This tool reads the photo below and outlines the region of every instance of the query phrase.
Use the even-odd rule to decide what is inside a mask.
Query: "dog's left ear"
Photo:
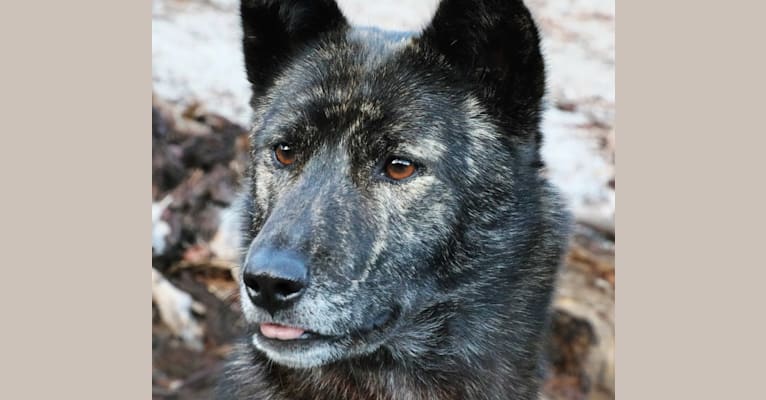
[[[294,53],[326,33],[346,27],[347,22],[334,0],[241,0],[240,11],[243,30],[243,47],[246,71],[256,97],[264,93],[271,85],[278,74]]]
[[[529,11],[522,0],[442,0],[432,22],[417,40],[423,46],[436,51],[461,73],[478,84],[480,99],[492,114],[514,131],[512,135],[530,135],[539,142],[538,124],[542,98],[545,91],[545,76],[543,59],[540,52],[538,31]]]

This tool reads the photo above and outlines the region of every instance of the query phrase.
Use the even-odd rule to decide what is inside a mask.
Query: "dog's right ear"
[[[240,6],[241,18],[243,30],[243,45],[245,64],[248,79],[252,86],[254,95],[259,95],[265,92],[291,56],[303,46],[327,32],[340,29],[348,25],[345,19],[334,0],[242,0]]]

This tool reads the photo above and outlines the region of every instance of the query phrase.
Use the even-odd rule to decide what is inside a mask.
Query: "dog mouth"
[[[344,334],[324,334],[304,328],[276,323],[261,323],[259,326],[259,332],[262,337],[268,340],[281,342],[300,341],[304,342],[318,340],[340,340],[345,338],[354,339],[360,339],[366,336],[389,327],[395,319],[398,314],[395,310],[388,310],[378,314],[377,316],[369,320],[359,328],[350,331]]]
[[[380,313],[356,328],[348,330],[342,333],[322,333],[300,326],[290,325],[276,322],[260,323],[257,331],[253,336],[253,344],[274,361],[293,367],[306,367],[317,366],[331,361],[372,352],[382,345],[391,334],[399,318],[399,309],[392,309]]]
[[[318,335],[316,333],[299,328],[276,324],[268,323],[260,324],[260,332],[265,338],[279,340],[309,340]]]
[[[266,340],[277,344],[280,342],[305,342],[303,343],[314,341],[330,341],[341,338],[343,336],[327,335],[318,333],[314,331],[292,326],[273,323],[262,323],[259,327],[259,335],[263,337]]]

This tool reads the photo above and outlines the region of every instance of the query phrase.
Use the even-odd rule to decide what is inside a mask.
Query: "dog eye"
[[[296,158],[295,152],[292,147],[285,143],[281,143],[274,147],[274,152],[276,160],[281,164],[285,166],[291,165],[295,162]]]
[[[416,169],[415,165],[412,161],[404,159],[396,158],[392,158],[386,163],[385,168],[385,175],[389,178],[397,181],[405,179],[411,176],[415,173]]]

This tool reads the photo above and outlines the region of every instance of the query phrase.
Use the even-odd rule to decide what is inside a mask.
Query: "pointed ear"
[[[541,100],[545,91],[545,80],[544,63],[540,52],[538,31],[529,11],[521,0],[443,0],[440,5],[431,24],[424,31],[418,40],[421,45],[436,51],[463,75],[478,84],[480,100],[501,123],[508,124],[507,128],[516,131],[520,129],[527,132],[509,132],[513,134],[532,134],[537,140]]]
[[[261,94],[272,84],[275,77],[295,51],[328,32],[346,27],[347,23],[334,0],[241,0],[240,10],[243,32],[243,47],[247,76],[256,95]]]

